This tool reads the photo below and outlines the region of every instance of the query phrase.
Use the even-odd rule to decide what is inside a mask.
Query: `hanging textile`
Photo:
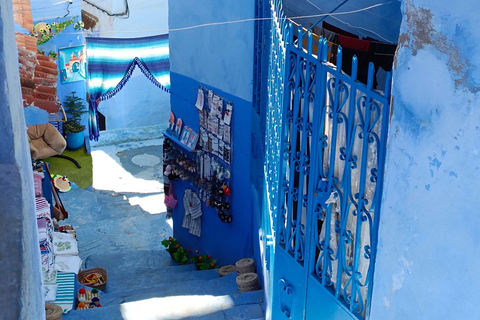
[[[130,78],[135,68],[138,66],[142,72],[151,82],[164,91],[169,92],[170,85],[169,60],[169,51],[168,34],[163,35],[131,39],[121,38],[86,38],[88,70],[88,77],[89,111],[88,116],[90,140],[98,140],[99,134],[97,109],[99,102],[111,98],[120,91]]]

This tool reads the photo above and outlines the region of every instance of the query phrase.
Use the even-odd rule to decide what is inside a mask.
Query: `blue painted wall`
[[[210,85],[247,101],[252,101],[253,73],[253,50],[254,40],[253,36],[254,22],[250,21],[227,24],[204,26],[186,30],[176,30],[184,28],[206,24],[255,18],[254,0],[242,1],[229,1],[221,3],[214,0],[209,0],[200,2],[192,0],[170,0],[169,5],[170,44],[171,66],[172,72],[188,76],[200,82]]]
[[[18,57],[15,39],[12,4],[11,0],[0,0],[0,87],[0,133],[2,138],[0,144],[0,171],[2,175],[0,182],[0,218],[3,223],[0,224],[0,271],[2,275],[2,289],[0,293],[0,309],[2,313],[1,319],[45,319],[40,260],[34,201],[33,178],[24,116],[18,67]]]
[[[205,1],[201,4],[193,0],[169,1],[170,46],[172,79],[171,107],[174,113],[183,119],[185,124],[197,130],[199,127],[197,110],[194,106],[198,88],[200,84],[210,89],[234,103],[233,118],[233,137],[232,208],[233,224],[223,224],[212,209],[203,207],[202,226],[202,237],[198,238],[189,234],[187,230],[181,227],[183,216],[183,208],[181,202],[185,188],[191,187],[182,182],[175,182],[175,194],[180,201],[173,213],[174,225],[174,234],[185,248],[197,249],[218,259],[221,265],[232,264],[243,257],[251,257],[253,253],[252,198],[250,183],[251,129],[253,58],[253,22],[203,27],[185,30],[174,30],[207,23],[254,18],[254,1],[222,3],[213,0]]]
[[[480,258],[478,209],[480,205],[480,199],[477,195],[480,188],[480,96],[478,90],[480,83],[480,37],[477,2],[470,0],[460,2],[413,0],[403,2],[404,16],[401,29],[400,43],[393,83],[393,111],[388,142],[384,197],[381,216],[371,315],[371,320],[399,319],[478,319],[477,297],[480,280],[477,274]]]
[[[81,20],[81,15],[80,0],[74,0],[72,5],[68,6],[66,2],[61,2],[54,0],[40,1],[42,0],[31,0],[32,14],[34,25],[39,22],[45,22],[50,24],[53,22],[61,22],[75,17],[77,21]],[[52,38],[47,42],[38,46],[38,49],[44,51],[47,56],[52,51],[58,54],[58,48],[75,46],[84,44],[83,31],[74,30],[73,24]],[[70,95],[72,91],[75,91],[77,96],[86,99],[86,81],[79,81],[63,84],[61,83],[60,76],[57,79],[57,94],[59,101],[63,104],[67,95]],[[82,119],[83,123],[87,128],[84,132],[87,141],[89,141],[88,136],[87,115],[85,114]],[[86,111],[88,109],[88,105],[85,99],[84,102]],[[45,8],[51,8],[49,11]]]
[[[361,37],[372,37],[379,40],[393,43],[397,43],[400,24],[402,19],[402,15],[400,9],[400,1],[396,0],[390,1],[360,0],[349,0],[335,11],[338,14],[327,17],[325,21],[347,31],[358,35]],[[323,15],[329,13],[338,6],[342,4],[345,0],[311,0],[307,1],[289,0],[284,0],[285,12],[288,17],[294,17],[309,16],[304,18],[294,18],[294,20],[300,23],[305,27],[309,27],[324,17]],[[342,14],[346,12],[350,12],[347,14]]]
[[[166,128],[168,121],[170,109],[170,94],[160,89],[153,84],[136,68],[135,72],[122,90],[114,97],[99,104],[99,111],[106,116],[106,130],[158,125]]]

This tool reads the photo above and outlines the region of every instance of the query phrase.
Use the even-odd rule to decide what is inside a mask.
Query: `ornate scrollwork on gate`
[[[329,187],[322,187],[331,194],[324,204],[321,214],[316,212],[317,219],[315,235],[317,248],[315,270],[320,282],[325,286],[332,289],[333,294],[346,304],[352,313],[364,318],[371,288],[371,281],[373,274],[372,258],[376,241],[376,228],[374,222],[380,202],[380,190],[376,187],[379,176],[379,166],[383,166],[384,158],[385,140],[381,136],[386,134],[385,127],[389,116],[381,113],[387,110],[388,100],[379,101],[383,98],[372,99],[372,93],[366,88],[354,82],[349,83],[336,77],[335,71],[330,70],[331,78],[327,80],[326,91],[326,119],[318,145],[322,152],[324,164],[316,163],[317,167],[321,165],[329,169],[323,177],[320,169],[318,179]]]

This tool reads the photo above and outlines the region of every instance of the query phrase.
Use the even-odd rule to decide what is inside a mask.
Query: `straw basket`
[[[260,288],[258,280],[258,275],[255,273],[245,273],[237,276],[236,281],[239,291],[242,293],[253,291],[260,290]]]
[[[255,273],[256,269],[254,262],[254,260],[250,258],[245,258],[236,262],[235,267],[236,265],[237,273],[238,275],[246,273]]]
[[[108,278],[107,272],[105,269],[101,268],[90,268],[92,269],[88,269],[80,271],[77,275],[77,281],[81,284],[89,287],[98,289],[103,291],[105,289]],[[88,275],[93,274],[93,273],[101,275],[104,281],[95,283],[88,283],[85,279]]]
[[[63,311],[61,307],[53,304],[47,304],[49,303],[45,304],[46,320],[62,320],[62,315]]]
[[[232,265],[228,265],[220,268],[218,272],[221,277],[225,276],[236,271],[236,267]]]

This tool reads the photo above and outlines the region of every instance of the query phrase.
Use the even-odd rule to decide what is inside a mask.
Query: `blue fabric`
[[[151,82],[164,91],[169,92],[170,84],[170,75],[168,34],[164,35],[129,39],[119,38],[86,38],[87,43],[88,81],[87,79],[89,98],[89,111],[88,115],[90,140],[94,140],[98,141],[99,134],[97,109],[99,102],[110,98],[120,91],[129,79],[137,66],[142,72]]]

